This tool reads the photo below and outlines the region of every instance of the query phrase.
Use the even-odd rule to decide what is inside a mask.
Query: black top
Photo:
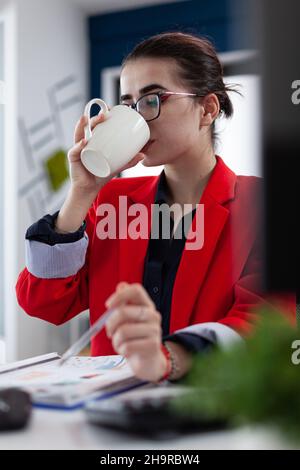
[[[161,312],[162,316],[162,327],[164,336],[169,333],[170,315],[173,288],[178,268],[184,248],[186,240],[183,229],[181,237],[181,229],[184,225],[186,231],[195,213],[195,208],[190,215],[189,213],[190,221],[187,214],[183,217],[179,223],[174,234],[172,235],[174,225],[174,221],[170,214],[166,213],[168,217],[170,225],[170,238],[167,238],[168,234],[166,225],[165,238],[162,228],[162,215],[160,212],[159,223],[159,238],[152,238],[152,231],[145,262],[143,284],[149,295],[155,304],[157,310]],[[168,188],[164,170],[160,176],[157,190],[155,200],[156,207],[158,208],[163,204],[167,204]],[[176,234],[180,235],[176,239]]]
[[[48,214],[43,217],[33,224],[28,228],[26,233],[25,238],[29,240],[33,240],[42,242],[52,246],[56,244],[63,243],[70,243],[75,242],[82,238],[83,238],[86,226],[85,220],[77,231],[64,234],[58,233],[55,229],[55,222],[59,212],[59,210],[52,215]]]
[[[173,289],[178,268],[184,248],[186,240],[185,235],[197,209],[193,209],[192,214],[186,214],[178,224],[172,238],[167,238],[167,229],[165,235],[162,226],[162,218],[161,213],[159,219],[159,238],[154,238],[152,229],[145,261],[143,284],[149,295],[155,304],[157,309],[162,315],[162,320],[163,340],[171,340],[182,344],[187,350],[196,352],[210,349],[212,343],[196,334],[190,333],[183,333],[169,334],[171,306]],[[167,204],[169,191],[164,170],[160,175],[154,202],[158,208],[163,204]],[[173,234],[174,221],[169,213],[170,233]],[[177,238],[176,234],[183,234]]]

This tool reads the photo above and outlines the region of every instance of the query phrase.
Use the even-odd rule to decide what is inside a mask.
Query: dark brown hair
[[[227,118],[231,117],[233,113],[233,108],[232,103],[228,95],[228,91],[238,92],[231,86],[225,85],[223,81],[223,68],[219,60],[215,49],[213,45],[208,39],[191,34],[177,32],[167,32],[155,35],[144,40],[135,46],[133,50],[125,57],[122,63],[122,69],[129,62],[141,58],[170,58],[175,60],[179,66],[179,81],[185,84],[190,92],[199,94],[204,96],[210,93],[215,93],[218,98],[220,106],[220,113]],[[212,126],[212,141],[214,146],[217,136],[215,130],[215,121]]]

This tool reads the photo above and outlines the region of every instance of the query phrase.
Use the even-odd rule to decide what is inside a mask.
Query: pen
[[[80,352],[89,342],[95,335],[99,333],[101,329],[105,326],[107,320],[111,315],[115,309],[109,309],[73,344],[67,350],[62,356],[58,364],[61,367],[70,357],[74,356]]]

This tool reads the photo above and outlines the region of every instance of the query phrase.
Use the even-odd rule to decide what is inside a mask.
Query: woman
[[[123,62],[121,74],[121,103],[132,107],[142,114],[148,122],[151,133],[150,141],[123,170],[141,162],[146,166],[165,165],[160,177],[112,178],[100,179],[89,173],[81,163],[80,154],[86,143],[84,137],[85,118],[81,117],[75,129],[75,144],[68,154],[70,168],[71,186],[66,200],[58,213],[46,216],[28,229],[26,236],[26,267],[19,276],[16,288],[19,303],[28,314],[59,325],[89,308],[92,324],[107,307],[117,308],[103,331],[92,341],[92,355],[122,354],[127,358],[135,374],[142,379],[156,382],[163,379],[176,380],[184,376],[191,366],[193,354],[206,352],[216,343],[224,345],[240,338],[250,330],[255,318],[254,310],[263,300],[260,294],[260,258],[258,244],[258,223],[254,198],[260,184],[257,177],[236,176],[214,152],[214,123],[220,114],[231,117],[233,110],[222,75],[222,68],[210,41],[191,35],[171,32],[152,37],[139,44]],[[186,238],[156,239],[148,232],[148,238],[104,238],[98,236],[97,227],[102,219],[101,204],[110,203],[119,211],[118,200],[119,195],[126,196],[129,204],[144,204],[150,213],[150,204],[175,204],[184,211],[175,211],[168,220],[176,234],[181,222],[190,217],[190,229],[196,233],[204,229],[204,240],[199,249],[187,249]],[[102,115],[93,118],[93,127],[103,121]]]

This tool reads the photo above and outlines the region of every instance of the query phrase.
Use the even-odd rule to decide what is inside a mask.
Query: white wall
[[[240,84],[238,89],[243,96],[237,94],[232,92],[229,93],[234,109],[233,117],[229,119],[221,118],[216,121],[216,128],[219,138],[216,147],[216,153],[222,157],[227,165],[237,174],[248,175],[262,176],[262,171],[260,147],[260,134],[261,130],[260,115],[260,80],[259,76],[253,75],[239,75],[226,78],[225,82],[231,84]]]
[[[1,300],[4,311],[4,321],[5,335],[10,338],[8,352],[8,356],[14,357],[16,346],[15,324],[16,318],[16,304],[14,290],[14,285],[16,274],[16,262],[17,258],[16,239],[17,200],[16,196],[17,190],[16,153],[16,101],[17,97],[16,74],[16,5],[8,0],[4,1],[0,1],[0,17],[1,21],[4,26],[4,42],[5,46],[3,66],[4,71],[5,91],[4,122],[4,139],[2,167],[3,171],[3,211],[2,216],[6,230],[2,231],[3,239],[3,270],[4,276],[3,281],[4,295]],[[3,360],[6,356],[6,349],[2,347]]]
[[[16,104],[15,115],[10,115],[14,122],[14,130],[15,150],[5,153],[7,168],[11,168],[9,186],[14,189],[14,195],[8,198],[11,202],[17,195],[14,225],[12,232],[12,241],[7,240],[5,248],[11,255],[13,273],[10,277],[10,291],[13,296],[14,288],[13,282],[24,265],[24,235],[28,226],[44,214],[59,209],[69,183],[53,198],[48,183],[43,178],[43,160],[56,149],[62,147],[66,150],[71,146],[74,126],[81,113],[87,97],[88,50],[86,17],[79,6],[66,1],[58,0],[45,1],[35,0],[13,0],[7,4],[14,8],[15,32],[16,45],[15,50],[17,67],[15,71],[16,85]],[[46,352],[59,347],[61,341],[66,341],[66,331],[64,327],[60,330],[40,320],[30,318],[17,305],[14,298],[6,307],[6,328],[9,333],[8,342],[8,361]],[[18,122],[29,131],[32,126],[48,119],[49,125],[42,130],[28,136],[32,146],[51,133],[53,138],[38,150],[27,151],[20,133]],[[57,130],[49,95],[56,83],[55,99],[59,102],[67,101],[77,95],[77,100],[65,109],[56,111],[61,123],[60,132]],[[63,88],[62,80],[71,76],[71,82]],[[21,187],[25,190],[21,194],[17,194]]]
[[[5,90],[4,81],[3,83],[0,79],[0,104],[4,104],[4,97],[5,93],[4,88]]]

